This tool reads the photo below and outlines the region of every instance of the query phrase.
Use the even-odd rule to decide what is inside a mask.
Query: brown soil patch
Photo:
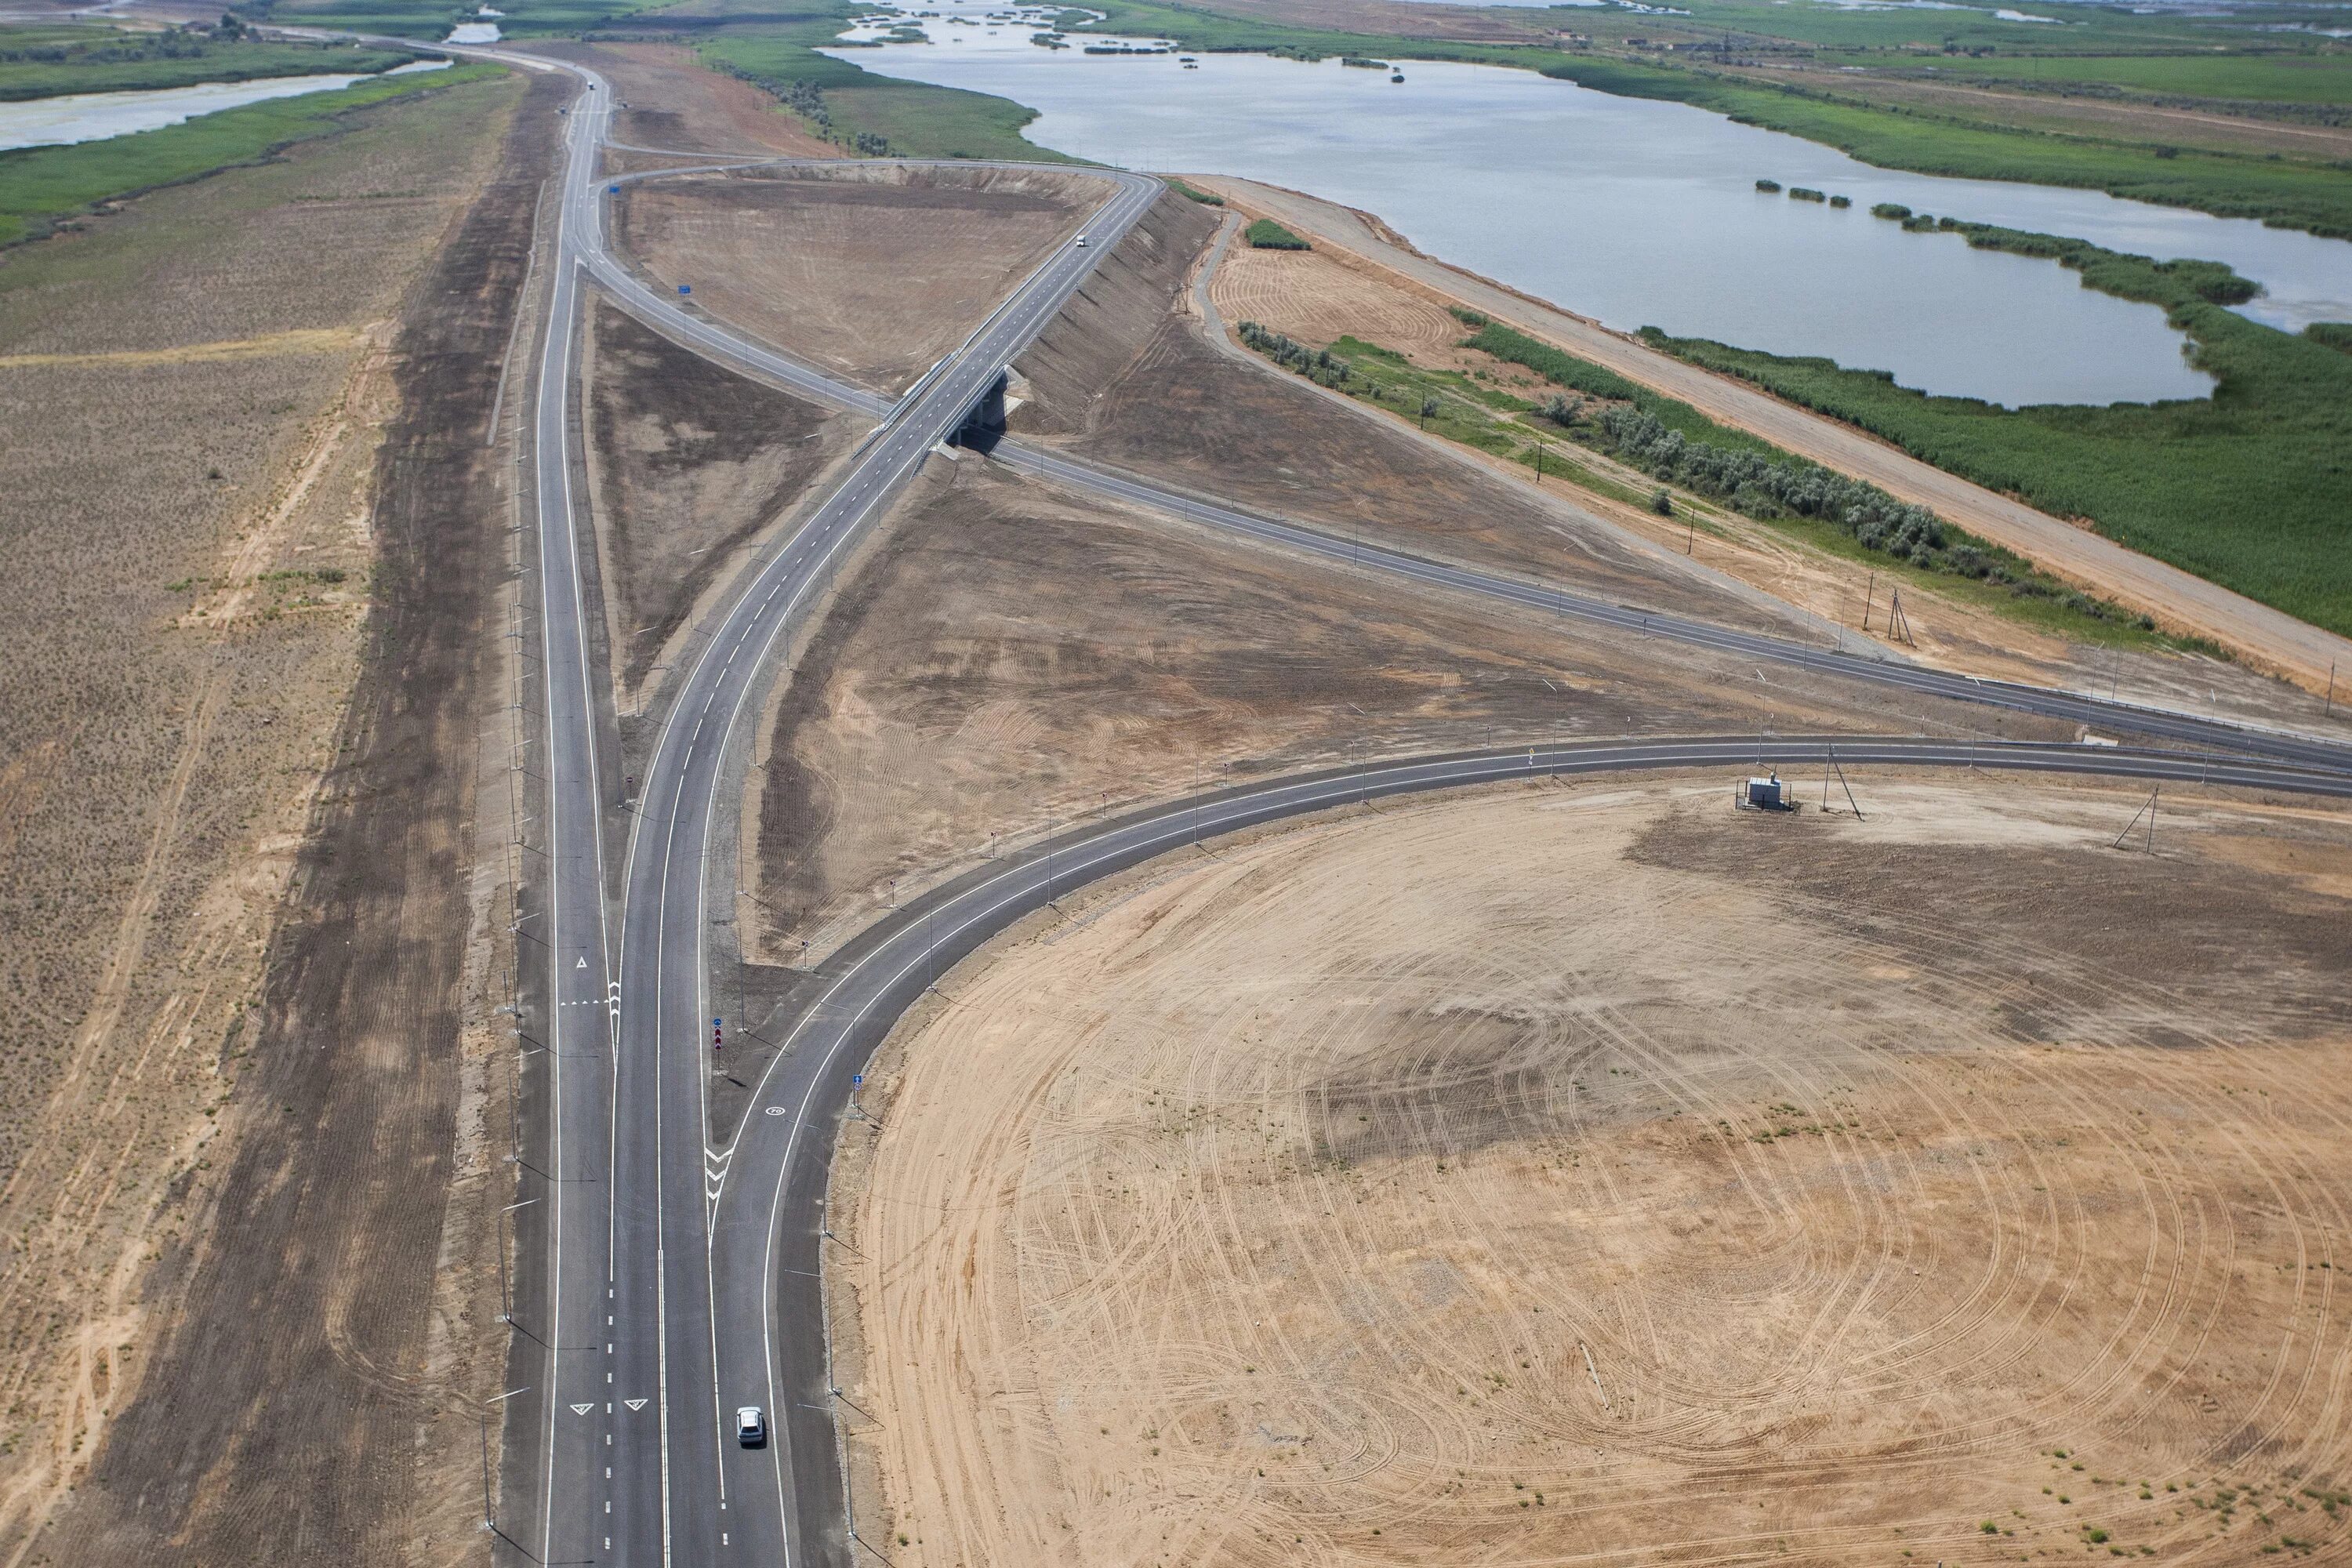
[[[1205,208],[1172,194],[1160,201],[1018,363],[1034,398],[1014,414],[1013,428],[1062,437],[1076,451],[1215,497],[1414,551],[1542,575],[1599,595],[1730,623],[1786,628],[1788,622],[1725,590],[1677,572],[1566,500],[1523,490],[1377,416],[1275,370],[1235,359],[1205,342],[1185,284],[1216,224]]]
[[[723,369],[679,347],[609,304],[593,311],[583,363],[588,393],[592,491],[597,520],[602,587],[618,700],[625,709],[639,704],[646,678],[657,663],[675,662],[675,636],[698,601],[824,466],[863,437],[869,422],[825,409]]]
[[[1800,728],[1906,731],[1930,724],[2018,727],[1989,714],[1915,704],[1840,683],[1762,681],[1752,668],[1255,549],[1206,531],[1073,499],[971,458],[937,465],[890,521],[863,566],[849,574],[769,721],[766,759],[741,836],[759,861],[743,874],[746,955],[797,961],[803,939],[819,954],[915,885],[1081,816],[1262,772],[1433,748],[1583,736]]]
[[[614,227],[620,246],[665,292],[688,284],[695,306],[782,350],[862,384],[899,391],[969,336],[1003,296],[1039,265],[1109,193],[1099,180],[1080,174],[872,163],[820,171],[764,172],[629,184],[614,201]]]
[[[12,537],[12,582],[107,601],[63,613],[28,591],[16,633],[49,649],[6,698],[24,704],[58,682],[97,682],[16,721],[47,774],[12,782],[37,804],[6,867],[16,897],[53,879],[76,897],[7,910],[10,951],[26,964],[7,1039],[23,1089],[52,1092],[6,1187],[9,1450],[5,1549],[55,1563],[449,1559],[476,1542],[464,1497],[473,1425],[451,1402],[495,1388],[505,1341],[482,1309],[484,1181],[454,1186],[465,1143],[458,1038],[479,662],[498,652],[483,613],[504,566],[487,425],[563,84],[509,79],[385,110],[278,163],[149,197],[86,235],[11,255],[5,310],[46,304],[5,339],[72,355],[253,338],[262,289],[276,329],[414,315],[383,360],[364,354],[85,361],[40,371],[8,453],[34,468],[9,493],[42,500]],[[85,947],[68,910],[104,916],[111,948]],[[56,521],[95,514],[110,525],[96,534]]]
[[[614,140],[636,146],[688,152],[773,153],[826,158],[844,156],[843,149],[814,135],[772,95],[748,81],[706,68],[689,47],[662,44],[534,43],[532,52],[576,61],[606,76],[621,109],[615,119]]]
[[[835,1170],[836,1319],[863,1339],[839,1366],[862,1458],[861,1533],[899,1541],[898,1563],[1978,1563],[2151,1551],[2160,1562],[2255,1563],[2292,1540],[2342,1552],[2348,1427],[2334,1393],[2352,1329],[2334,1289],[2346,1222],[2347,904],[2207,850],[2242,835],[2291,842],[2337,877],[2352,872],[2352,824],[2341,814],[2182,801],[2154,858],[2103,847],[2134,803],[2121,791],[1867,779],[1868,820],[1735,816],[1718,778],[1517,788],[1337,816],[1158,867],[998,942],[884,1048]]]

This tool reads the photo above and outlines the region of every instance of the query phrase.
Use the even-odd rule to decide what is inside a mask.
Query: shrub
[[[1464,325],[1475,328],[1485,327],[1490,323],[1490,318],[1485,313],[1458,305],[1449,305],[1448,309],[1450,313]]]
[[[1828,200],[1828,205],[1833,208],[1849,208],[1852,205],[1851,197],[1842,195],[1832,195]]]
[[[1244,321],[1236,330],[1245,346],[1274,360],[1276,364],[1329,387],[1344,386],[1351,378],[1353,369],[1348,361],[1326,349],[1318,351],[1253,321]]]
[[[1652,510],[1660,516],[1670,517],[1675,513],[1670,490],[1664,487],[1654,489],[1650,503]]]
[[[1788,194],[1791,199],[1817,203],[1825,202],[1827,198],[1823,193],[1811,188],[1803,187],[1791,187]]]
[[[1783,187],[1776,181],[1769,179],[1758,179],[1755,183],[1755,188],[1759,192],[1769,194],[1778,194]]]
[[[1870,209],[1872,216],[1884,219],[1895,220],[1910,218],[1913,211],[1905,205],[1894,203],[1878,203]]]
[[[1294,251],[1305,251],[1312,248],[1307,241],[1273,220],[1262,218],[1252,223],[1244,232],[1244,237],[1251,247]]]

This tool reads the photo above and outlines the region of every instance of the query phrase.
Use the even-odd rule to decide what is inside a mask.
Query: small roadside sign
[[[682,296],[690,295],[692,289],[690,285],[680,284],[677,288],[678,294]]]

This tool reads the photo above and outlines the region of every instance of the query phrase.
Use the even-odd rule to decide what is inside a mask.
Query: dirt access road
[[[1721,778],[1517,787],[1352,812],[1162,861],[1013,931],[951,974],[878,1057],[835,1167],[835,1327],[866,1533],[902,1564],[1892,1562],[1978,1563],[2111,1546],[2171,1563],[2251,1563],[2295,1541],[2342,1551],[2352,1316],[2334,1293],[2352,1164],[2342,986],[2352,973],[2352,818],[2339,811],[2170,796],[2153,857],[2106,847],[2137,802],[2114,787],[1857,777],[1867,816],[1734,815]]]
[[[1870,482],[2029,559],[2044,569],[2145,613],[2171,628],[2206,637],[2315,692],[2326,686],[2331,668],[2352,671],[2351,642],[1928,465],[1859,430],[1774,397],[1752,385],[1685,363],[1592,321],[1422,255],[1363,214],[1301,194],[1237,178],[1186,175],[1191,184],[1223,195],[1237,211],[1268,216],[1420,289],[1486,313],[1829,468]]]

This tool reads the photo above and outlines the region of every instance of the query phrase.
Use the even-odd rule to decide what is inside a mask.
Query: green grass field
[[[2311,48],[2293,53],[2217,55],[2210,53],[2107,57],[1996,57],[1948,58],[1933,61],[1932,72],[1966,81],[1998,80],[2050,86],[2064,83],[2092,84],[2158,96],[2292,104],[2352,105],[2352,50]]]
[[[49,44],[32,43],[0,30],[0,101],[17,101],[56,95],[174,88],[203,82],[241,80],[312,74],[373,74],[415,58],[404,52],[341,47],[204,39],[171,35],[114,33],[104,29],[73,29],[96,36]]]
[[[504,74],[502,68],[486,64],[459,64],[447,70],[373,79],[342,89],[269,101],[200,117],[179,125],[96,142],[0,153],[0,246],[39,235],[58,221],[99,203],[202,176],[222,168],[258,161],[278,147],[334,132],[340,116],[352,110],[406,96],[434,93],[462,82]]]
[[[253,20],[435,40],[442,39],[457,23],[473,19],[478,6],[470,0],[255,0],[235,6],[238,14]],[[530,37],[575,34],[621,17],[657,8],[643,0],[516,0],[510,5],[502,2],[493,7],[504,13],[499,24],[505,37]]]
[[[698,44],[705,61],[760,85],[798,108],[810,100],[793,91],[795,83],[810,84],[827,122],[815,128],[853,147],[860,135],[883,138],[890,152],[908,155],[1010,159],[1040,162],[1071,161],[1026,141],[1020,132],[1036,112],[1003,98],[958,89],[891,80],[815,51],[834,39],[860,8],[838,4],[802,5],[760,13],[758,21],[729,26]]]
[[[1738,121],[1832,145],[1865,163],[1922,174],[2097,189],[2117,196],[2270,222],[2329,237],[2352,238],[2352,178],[2333,165],[2186,150],[2169,157],[2148,146],[1970,125],[1740,82],[1686,69],[1573,56],[1547,66],[1545,72],[1598,90],[1694,104]]]
[[[1778,357],[1704,341],[1647,336],[1684,358],[1742,377],[1885,437],[1928,462],[2063,517],[2087,519],[2104,535],[2324,627],[2352,636],[2352,358],[2315,337],[2284,334],[2210,302],[2228,270],[2210,262],[2167,267],[2055,237],[1966,228],[1973,243],[2058,257],[2106,292],[2160,304],[2196,343],[2197,363],[2219,379],[2211,399],[2105,407],[2047,406],[2012,410],[1969,399],[1933,397],[1896,386],[1883,373],[1846,370],[1826,360]]]

